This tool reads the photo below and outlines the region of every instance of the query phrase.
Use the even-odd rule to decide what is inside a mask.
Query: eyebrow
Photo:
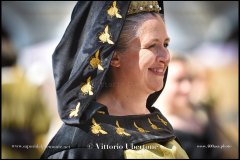
[[[165,41],[170,42],[170,38],[166,38]]]
[[[150,42],[156,42],[154,41],[159,42],[159,39],[152,39],[154,40],[150,40]],[[164,41],[164,42],[168,42],[169,43],[170,42],[170,38],[166,38]]]

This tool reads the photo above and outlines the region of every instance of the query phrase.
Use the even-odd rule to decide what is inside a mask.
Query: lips
[[[154,68],[149,68],[148,70],[154,74],[160,76],[164,76],[165,69],[163,68],[165,67],[156,67]]]

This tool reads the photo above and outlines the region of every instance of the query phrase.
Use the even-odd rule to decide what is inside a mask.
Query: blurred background
[[[62,37],[67,26],[70,21],[71,13],[76,1],[61,2],[19,1],[2,1],[2,134],[2,158],[39,158],[45,147],[58,130],[62,123],[57,112],[57,105],[54,81],[52,71],[52,53]],[[214,123],[209,123],[210,128],[212,124],[215,128],[214,132],[219,139],[210,145],[223,145],[231,147],[215,148],[213,150],[222,152],[221,158],[238,158],[238,125],[239,121],[238,110],[238,48],[238,32],[239,24],[238,19],[239,5],[237,1],[219,1],[213,2],[201,1],[182,2],[174,1],[164,2],[165,18],[168,33],[171,40],[169,48],[171,54],[188,56],[194,69],[194,77],[193,84],[196,84],[191,91],[190,98],[191,103],[198,104],[204,104],[203,110],[205,114],[201,114],[200,119],[210,116],[214,119]],[[203,149],[193,145],[198,153]],[[161,108],[161,102],[157,102],[156,107]]]

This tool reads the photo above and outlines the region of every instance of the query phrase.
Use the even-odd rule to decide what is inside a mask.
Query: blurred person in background
[[[206,106],[205,104],[197,103],[193,103],[190,98],[195,94],[192,93],[195,83],[193,83],[195,75],[194,74],[194,68],[190,66],[190,62],[188,60],[185,56],[179,54],[172,56],[169,66],[169,72],[168,79],[166,84],[166,88],[155,104],[161,111],[169,120],[172,125],[175,132],[179,139],[182,143],[183,147],[186,151],[190,158],[199,158],[203,159],[208,158],[221,158],[221,150],[213,147],[209,147],[208,145],[222,145],[217,136],[215,119],[213,115],[210,110],[211,106]],[[202,91],[206,91],[203,87]],[[210,148],[205,148],[204,146],[208,147]],[[204,85],[199,85],[202,87]],[[202,83],[198,83],[198,85]]]
[[[43,101],[38,87],[34,85],[29,83],[24,74],[23,70],[16,64],[17,60],[17,55],[12,42],[8,33],[3,29],[2,32],[2,109],[2,158],[38,158],[40,155],[42,150],[41,146],[44,140],[44,135],[48,131],[50,119],[47,111],[45,103]]]
[[[204,44],[193,50],[192,53],[194,53],[194,59],[196,59],[198,65],[193,68],[198,67],[198,69],[201,69],[201,74],[197,74],[198,78],[194,80],[193,88],[191,96],[191,100],[195,102],[204,102],[204,104],[208,104],[209,107],[205,107],[209,113],[214,113],[217,119],[217,127],[218,135],[220,138],[224,147],[220,151],[224,154],[222,158],[237,158],[239,153],[238,144],[239,131],[238,127],[239,119],[238,108],[239,110],[238,95],[239,92],[238,87],[238,80],[239,76],[238,65],[239,61],[238,54],[239,53],[238,48],[238,29],[239,27],[232,24],[231,27],[222,40],[213,36],[212,41],[205,41]],[[203,86],[199,85],[204,78],[206,87],[205,90]]]

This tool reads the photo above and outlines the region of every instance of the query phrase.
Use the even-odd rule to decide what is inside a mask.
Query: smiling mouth
[[[165,69],[161,67],[156,67],[158,68],[149,68],[148,70],[154,74],[158,76],[164,76],[165,70]]]

